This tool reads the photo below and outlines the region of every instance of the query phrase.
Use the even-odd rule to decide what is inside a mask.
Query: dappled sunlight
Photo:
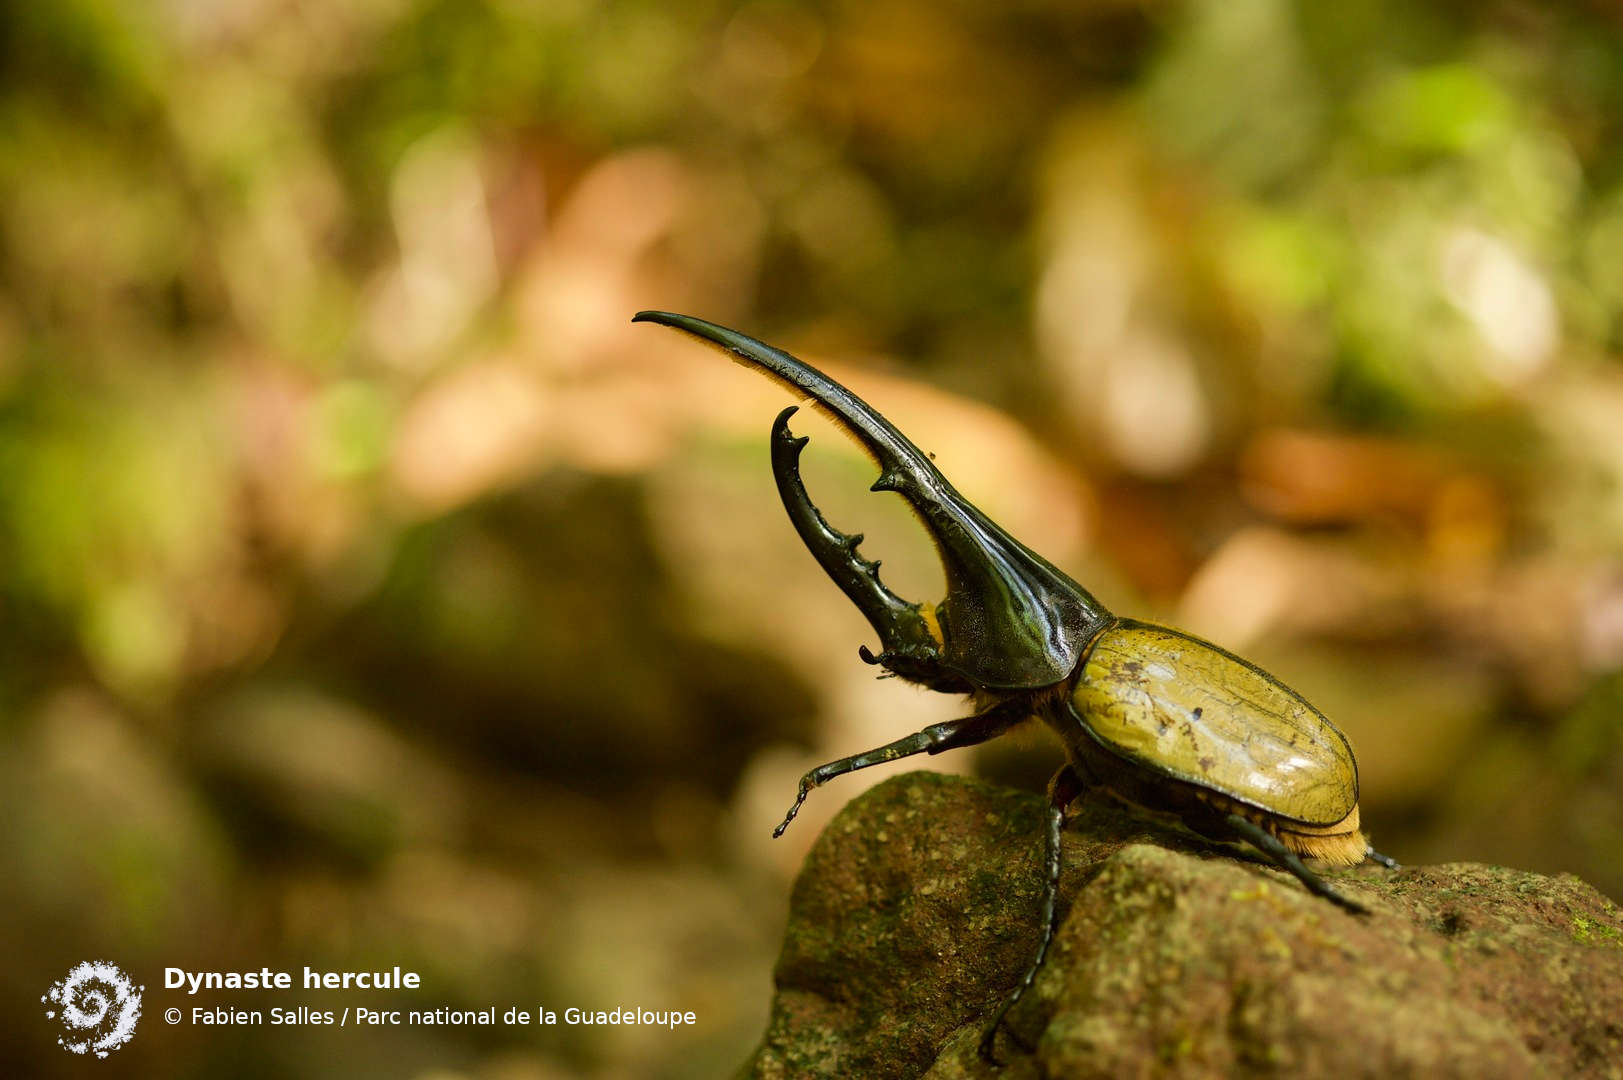
[[[424,388],[409,406],[396,427],[390,470],[400,491],[426,512],[440,512],[515,482],[543,465],[550,427],[555,426],[556,399],[528,369],[510,361],[493,360],[461,367]]]
[[[409,147],[392,177],[389,204],[400,261],[377,282],[368,324],[377,352],[394,362],[410,367],[443,348],[489,298],[497,283],[497,270],[491,226],[478,156],[480,149],[468,132],[450,128],[433,132]]]
[[[1545,283],[1504,243],[1473,229],[1463,228],[1452,231],[1444,241],[1440,265],[1445,294],[1471,321],[1490,351],[1483,364],[1483,375],[1502,385],[1514,388],[1541,371],[1559,344],[1559,329],[1553,296]]]

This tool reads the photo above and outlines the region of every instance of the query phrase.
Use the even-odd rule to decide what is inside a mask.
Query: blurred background
[[[804,769],[963,712],[964,704],[874,676],[855,654],[874,635],[794,538],[768,475],[766,434],[784,394],[669,330],[628,322],[638,308],[677,309],[738,327],[828,366],[927,448],[970,499],[1121,612],[1175,624],[1249,656],[1304,692],[1348,731],[1360,758],[1365,816],[1379,847],[1408,862],[1478,860],[1579,875],[1623,897],[1623,16],[1614,4],[1074,0],[683,3],[643,0],[69,0],[9,7],[0,22],[0,924],[0,1042],[16,1076],[78,1073],[33,1003],[73,962],[105,956],[148,983],[147,1021],[105,1068],[161,1076],[711,1077],[735,1068],[763,1031],[789,882],[818,828],[883,768],[820,790],[783,841],[769,839]],[[695,1028],[213,1029],[159,1024],[161,970],[289,968],[419,970],[419,993],[214,995],[237,1004],[691,1009]],[[899,499],[866,493],[875,470],[820,419],[801,413],[811,494],[909,598],[938,598],[939,570]],[[1037,735],[921,763],[1039,788],[1060,754]]]

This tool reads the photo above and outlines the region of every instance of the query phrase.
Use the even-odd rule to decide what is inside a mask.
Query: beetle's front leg
[[[1008,1013],[1033,984],[1057,929],[1057,903],[1061,866],[1061,838],[1065,809],[1083,792],[1085,785],[1071,764],[1067,763],[1058,770],[1050,782],[1045,854],[1046,875],[1041,908],[1042,935],[1037,953],[1015,989],[998,1008],[986,1028],[978,1047],[981,1058],[993,1066],[999,1064],[994,1055],[996,1032]]]
[[[879,748],[824,764],[806,773],[800,780],[796,799],[783,820],[773,831],[774,838],[780,837],[793,821],[811,790],[840,775],[922,752],[932,754],[977,744],[996,737],[1029,717],[1031,708],[1023,701],[1007,701],[976,715],[936,724]]]

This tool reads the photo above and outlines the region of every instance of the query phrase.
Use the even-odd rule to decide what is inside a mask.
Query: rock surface
[[[742,1075],[760,1077],[1057,1077],[1208,1076],[1262,1073],[1311,1076],[1623,1076],[1623,911],[1581,880],[1472,864],[1415,867],[1393,872],[1371,865],[1325,875],[1373,912],[1357,917],[1308,894],[1289,876],[1093,797],[1074,805],[1065,830],[1061,929],[1035,986],[1009,1019],[1024,1048],[1005,1031],[997,1042],[1006,1066],[991,1070],[975,1054],[982,1025],[1036,950],[1043,800],[959,778],[915,772],[886,782],[849,804],[814,845],[795,887],[768,1032]]]

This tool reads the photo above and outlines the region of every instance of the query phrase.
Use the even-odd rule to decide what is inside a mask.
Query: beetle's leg
[[[1061,835],[1065,810],[1084,790],[1083,780],[1068,762],[1058,770],[1050,782],[1045,854],[1046,875],[1041,908],[1042,935],[1036,955],[1015,989],[998,1008],[986,1028],[978,1048],[981,1058],[993,1066],[999,1064],[994,1055],[996,1033],[1008,1013],[1033,984],[1057,929],[1057,903],[1061,865]]]
[[[840,775],[922,752],[932,754],[981,743],[1001,734],[1030,715],[1029,705],[1021,701],[1008,701],[975,715],[931,725],[918,732],[878,748],[821,765],[806,773],[800,780],[796,799],[783,820],[773,831],[774,838],[780,837],[793,821],[811,790]]]
[[[1396,870],[1401,868],[1399,863],[1391,857],[1378,852],[1371,846],[1366,845],[1365,858],[1378,864],[1389,870]]]
[[[1256,824],[1236,814],[1228,814],[1226,823],[1241,837],[1269,857],[1281,868],[1293,875],[1311,892],[1338,905],[1355,914],[1369,914],[1368,909],[1338,892],[1304,865],[1300,858],[1275,836]]]

